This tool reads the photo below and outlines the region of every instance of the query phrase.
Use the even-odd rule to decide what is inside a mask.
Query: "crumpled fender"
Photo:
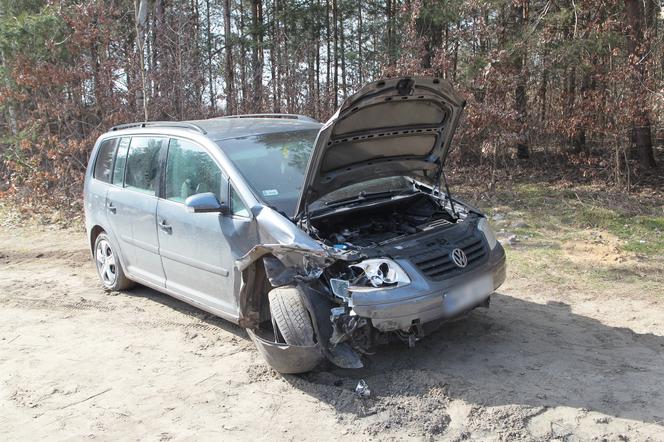
[[[247,332],[261,354],[270,366],[280,373],[287,374],[301,373],[313,370],[317,366],[325,359],[320,350],[318,345],[310,346],[294,346],[272,342],[262,338],[251,329],[247,329]]]
[[[272,287],[294,283],[295,279],[312,280],[318,278],[325,267],[334,261],[323,249],[314,249],[310,247],[295,245],[269,244],[261,244],[253,247],[247,254],[235,260],[235,268],[242,277],[236,300],[239,307],[238,318],[238,324],[245,328],[256,328],[259,322],[260,310],[257,306],[261,304],[261,299],[270,288],[264,286],[263,280],[267,277]],[[271,265],[266,266],[260,261],[264,256]],[[274,278],[278,274],[279,282]],[[272,273],[266,275],[268,270]]]
[[[249,252],[235,261],[236,268],[241,271],[263,256],[270,254],[276,257],[287,267],[291,267],[307,271],[316,269],[316,267],[321,269],[331,264],[334,260],[324,249],[316,250],[306,246],[295,244],[291,245],[273,244],[262,244],[253,247]]]
[[[314,288],[305,283],[301,283],[300,285],[303,303],[309,312],[321,352],[334,364],[342,368],[362,368],[363,364],[359,355],[345,342],[334,347],[330,347],[329,342],[333,331],[330,319],[330,310],[334,305],[329,299],[321,297]]]
[[[244,255],[235,260],[235,268],[242,276],[237,302],[239,307],[239,325],[245,328],[261,353],[272,367],[282,373],[297,373],[311,370],[326,357],[338,366],[345,368],[358,368],[363,367],[358,354],[347,344],[341,344],[333,349],[329,348],[329,339],[332,334],[332,325],[329,319],[333,303],[320,293],[323,287],[318,290],[313,289],[324,269],[339,259],[346,260],[356,259],[355,253],[333,249],[317,242],[298,229],[291,230],[285,229],[273,219],[277,214],[271,209],[264,209],[255,214],[272,229],[262,229],[259,223],[259,234],[266,242],[255,246]],[[302,288],[303,303],[309,312],[318,341],[315,346],[291,346],[264,339],[258,330],[260,319],[260,308],[268,289],[266,279],[271,287],[296,284]]]
[[[285,257],[294,258],[283,254],[285,246],[271,247],[256,246],[254,258],[249,264],[262,257],[264,265],[262,269],[273,287],[291,284],[297,284],[300,288],[303,304],[309,312],[312,323],[318,342],[313,346],[292,346],[267,340],[260,336],[256,327],[258,323],[255,312],[245,316],[240,316],[247,331],[262,355],[273,368],[281,373],[299,373],[309,371],[316,367],[325,358],[341,368],[363,368],[360,357],[346,342],[331,348],[329,342],[332,332],[332,324],[330,320],[330,309],[335,305],[320,293],[322,287],[316,288],[312,287],[319,283],[318,278],[322,270],[319,266],[310,268],[308,276],[300,273],[300,269],[296,267],[287,267],[282,260]],[[316,258],[323,258],[319,255],[314,255],[312,262],[327,264],[327,260],[317,261]],[[301,250],[294,251],[291,247],[287,247],[287,253],[301,253]],[[240,314],[248,310],[246,302]]]

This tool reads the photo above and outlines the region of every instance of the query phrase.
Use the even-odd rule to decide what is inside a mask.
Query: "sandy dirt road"
[[[410,350],[404,345],[383,346],[363,370],[349,371],[327,366],[303,376],[280,376],[265,365],[242,329],[146,288],[109,294],[100,289],[86,248],[83,231],[0,227],[0,440],[66,439],[223,440],[400,440],[404,439],[481,440],[664,440],[664,299],[656,294],[588,295],[550,287],[525,275],[511,274],[489,309],[476,310],[466,319],[442,329]],[[365,379],[373,393],[369,399],[359,399],[352,392],[359,379]]]

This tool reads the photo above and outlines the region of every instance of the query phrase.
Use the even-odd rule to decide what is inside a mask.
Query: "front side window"
[[[125,182],[125,187],[140,191],[154,196],[157,182],[157,173],[159,165],[159,154],[164,140],[160,138],[144,137],[132,137],[126,163]]]
[[[249,212],[242,200],[238,194],[231,185],[229,190],[230,194],[230,201],[231,203],[230,208],[232,215],[243,217],[249,217]]]
[[[113,162],[117,143],[117,139],[109,139],[103,141],[100,145],[96,159],[94,171],[94,178],[103,182],[110,183],[112,174]]]
[[[218,200],[223,202],[221,197],[222,177],[221,170],[204,148],[192,142],[186,140],[172,139],[170,141],[167,159],[165,187],[165,198],[173,201],[184,202],[188,196],[200,193],[211,192],[215,194]]]

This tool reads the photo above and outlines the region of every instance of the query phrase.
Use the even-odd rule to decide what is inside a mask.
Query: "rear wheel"
[[[285,343],[289,345],[300,346],[312,346],[315,344],[314,337],[314,331],[311,319],[309,313],[304,304],[298,287],[288,286],[275,288],[268,293],[271,316],[277,339],[282,338]]]
[[[102,232],[97,237],[95,241],[94,252],[94,259],[100,280],[104,288],[108,290],[122,290],[131,287],[134,283],[125,276],[118,254],[113,248],[107,234]]]

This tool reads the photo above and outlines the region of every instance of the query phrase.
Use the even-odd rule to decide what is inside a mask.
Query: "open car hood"
[[[420,176],[432,181],[444,163],[465,102],[454,90],[450,82],[437,78],[400,77],[372,82],[345,100],[337,111],[320,130],[307,169],[296,213],[297,218],[301,217],[311,203],[331,192],[346,186],[377,178],[397,175]]]

